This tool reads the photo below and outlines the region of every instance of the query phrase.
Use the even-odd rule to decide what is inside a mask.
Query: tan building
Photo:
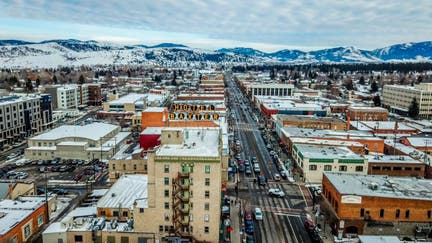
[[[148,232],[158,232],[157,237],[162,238],[169,235],[201,241],[218,242],[219,238],[221,191],[221,165],[222,157],[221,153],[222,147],[219,128],[167,128],[162,131],[162,142],[160,147],[148,153],[148,208],[140,208],[140,203],[138,202],[134,211],[134,218],[137,230]]]
[[[383,92],[383,105],[389,108],[390,112],[394,112],[406,115],[414,97],[419,105],[419,118],[429,118],[432,113],[432,83],[422,83],[414,86],[402,85],[384,85]]]
[[[110,183],[114,183],[115,182],[122,176],[126,174],[147,174],[147,159],[123,159],[115,160],[115,159],[109,161],[109,179]]]

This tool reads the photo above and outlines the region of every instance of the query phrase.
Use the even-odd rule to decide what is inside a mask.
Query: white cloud
[[[2,18],[12,18],[35,19],[53,21],[64,21],[72,23],[134,29],[138,32],[142,30],[160,31],[168,36],[168,32],[185,33],[184,35],[199,38],[230,40],[242,42],[271,43],[284,46],[304,46],[308,48],[319,46],[354,45],[363,48],[374,48],[401,42],[428,40],[432,34],[430,9],[432,9],[432,0],[415,0],[411,1],[401,0],[359,0],[355,1],[323,0],[318,1],[310,0],[263,0],[259,1],[241,0],[185,0],[179,1],[169,0],[147,1],[134,0],[130,1],[106,0],[102,2],[94,0],[69,1],[27,0],[5,0],[0,3],[0,28]],[[87,34],[81,31],[81,35]],[[94,33],[86,33],[90,36]],[[116,32],[113,36],[119,36]]]

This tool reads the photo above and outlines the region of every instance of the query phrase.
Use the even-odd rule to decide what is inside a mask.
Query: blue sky
[[[192,47],[213,49],[217,48],[241,46],[251,47],[266,51],[272,51],[285,48],[311,50],[327,47],[344,46],[354,46],[365,49],[373,49],[398,43],[431,40],[432,34],[432,0],[358,0],[354,1],[336,0],[203,0],[158,0],[154,1],[146,0],[123,1],[115,0],[94,1],[90,0],[49,1],[45,0],[0,0],[0,39],[21,39],[34,41],[71,38],[133,44],[154,44],[164,42],[182,43]]]

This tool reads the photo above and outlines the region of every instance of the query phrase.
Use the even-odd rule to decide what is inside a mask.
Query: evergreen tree
[[[128,77],[131,77],[131,71],[129,69],[127,72]]]
[[[409,107],[408,112],[408,116],[414,119],[418,117],[419,113],[419,105],[416,99],[417,98],[413,98],[413,99]]]
[[[359,80],[359,84],[361,85],[365,85],[365,79],[362,75]]]
[[[39,87],[41,83],[40,79],[38,77],[36,80],[36,87]]]
[[[352,90],[354,89],[353,82],[351,79],[349,79],[345,81],[344,85],[347,90]]]
[[[53,83],[56,84],[58,83],[58,80],[55,74],[52,79]]]
[[[29,79],[27,79],[26,83],[26,87],[25,87],[27,92],[32,92],[33,90],[33,85],[31,80]]]
[[[270,71],[269,75],[271,80],[274,80],[276,75],[275,76],[275,71],[272,67],[272,69],[270,69]]]
[[[375,106],[381,106],[381,100],[379,95],[377,95],[373,97],[373,101]]]
[[[85,79],[83,75],[82,74],[79,76],[78,83],[82,85],[83,84],[85,83]]]
[[[371,84],[371,92],[373,93],[378,92],[378,84],[375,82],[377,81],[373,81]]]

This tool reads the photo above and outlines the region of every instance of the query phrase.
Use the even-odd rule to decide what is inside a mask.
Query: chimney
[[[14,188],[14,184],[10,183],[9,185],[8,183],[8,196],[6,196],[10,199],[12,199],[12,193]]]

